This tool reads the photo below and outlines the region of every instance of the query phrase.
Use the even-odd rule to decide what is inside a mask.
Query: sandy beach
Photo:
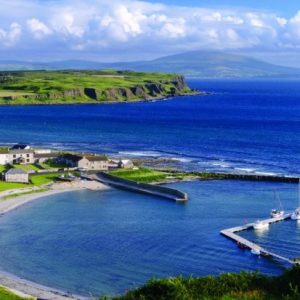
[[[29,194],[21,195],[4,200],[3,197],[8,195],[6,193],[0,194],[0,214],[3,215],[21,206],[34,201],[42,201],[44,197],[61,193],[83,190],[86,189],[98,191],[110,189],[111,188],[97,181],[93,181],[77,180],[79,181],[57,183],[47,186],[48,190],[41,192],[36,192]],[[68,294],[67,292],[56,290],[52,288],[40,285],[17,277],[11,274],[8,274],[4,272],[0,272],[0,285],[5,287],[21,296],[32,296],[41,299],[49,300],[84,299],[88,299],[88,298],[80,296]],[[24,191],[17,190],[20,192],[28,192],[28,190]],[[13,194],[14,190],[9,192]]]

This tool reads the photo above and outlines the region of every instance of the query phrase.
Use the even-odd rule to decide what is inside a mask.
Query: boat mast
[[[298,207],[300,207],[300,179],[299,177],[298,190]]]

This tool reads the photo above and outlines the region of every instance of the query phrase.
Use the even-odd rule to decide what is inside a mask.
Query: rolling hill
[[[300,69],[280,66],[272,64],[246,56],[216,51],[193,51],[159,58],[154,60],[146,61],[108,63],[77,60],[62,61],[45,63],[19,62],[14,61],[8,62],[0,62],[0,70],[29,70],[44,69],[48,70],[71,69],[77,69],[81,70],[86,69],[111,69],[124,70],[143,71],[160,72],[179,73],[188,77],[205,78],[295,78],[300,78]]]

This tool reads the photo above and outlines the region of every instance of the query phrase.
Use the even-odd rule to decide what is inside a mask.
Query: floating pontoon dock
[[[246,249],[253,250],[262,256],[271,257],[287,262],[291,264],[299,264],[299,261],[284,257],[275,253],[271,252],[264,248],[236,234],[238,232],[244,231],[246,230],[253,229],[255,223],[251,223],[231,228],[222,230],[221,231],[220,233],[226,237],[234,241],[239,245]],[[271,218],[264,220],[261,221],[265,223],[271,224],[282,221],[287,220],[291,218],[291,213],[287,214],[286,214],[281,217],[273,218]]]

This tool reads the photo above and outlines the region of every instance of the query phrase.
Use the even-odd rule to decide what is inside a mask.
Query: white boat
[[[292,213],[291,218],[293,220],[300,220],[300,207],[298,208]]]
[[[251,253],[254,255],[259,256],[261,254],[260,251],[261,250],[255,249],[251,249]]]
[[[300,180],[299,178],[298,193],[298,209],[297,207],[293,213],[292,212],[291,219],[294,220],[300,220]]]
[[[253,226],[254,229],[256,230],[260,230],[269,228],[269,223],[267,222],[258,220],[258,221],[255,222]]]
[[[276,218],[283,217],[285,212],[283,210],[273,209],[272,209],[270,214],[272,218]]]
[[[275,190],[274,193],[274,198],[279,205],[279,209],[272,209],[270,215],[273,218],[278,218],[283,217],[285,212],[284,211],[282,208],[282,204],[280,200],[279,196],[276,192]]]

